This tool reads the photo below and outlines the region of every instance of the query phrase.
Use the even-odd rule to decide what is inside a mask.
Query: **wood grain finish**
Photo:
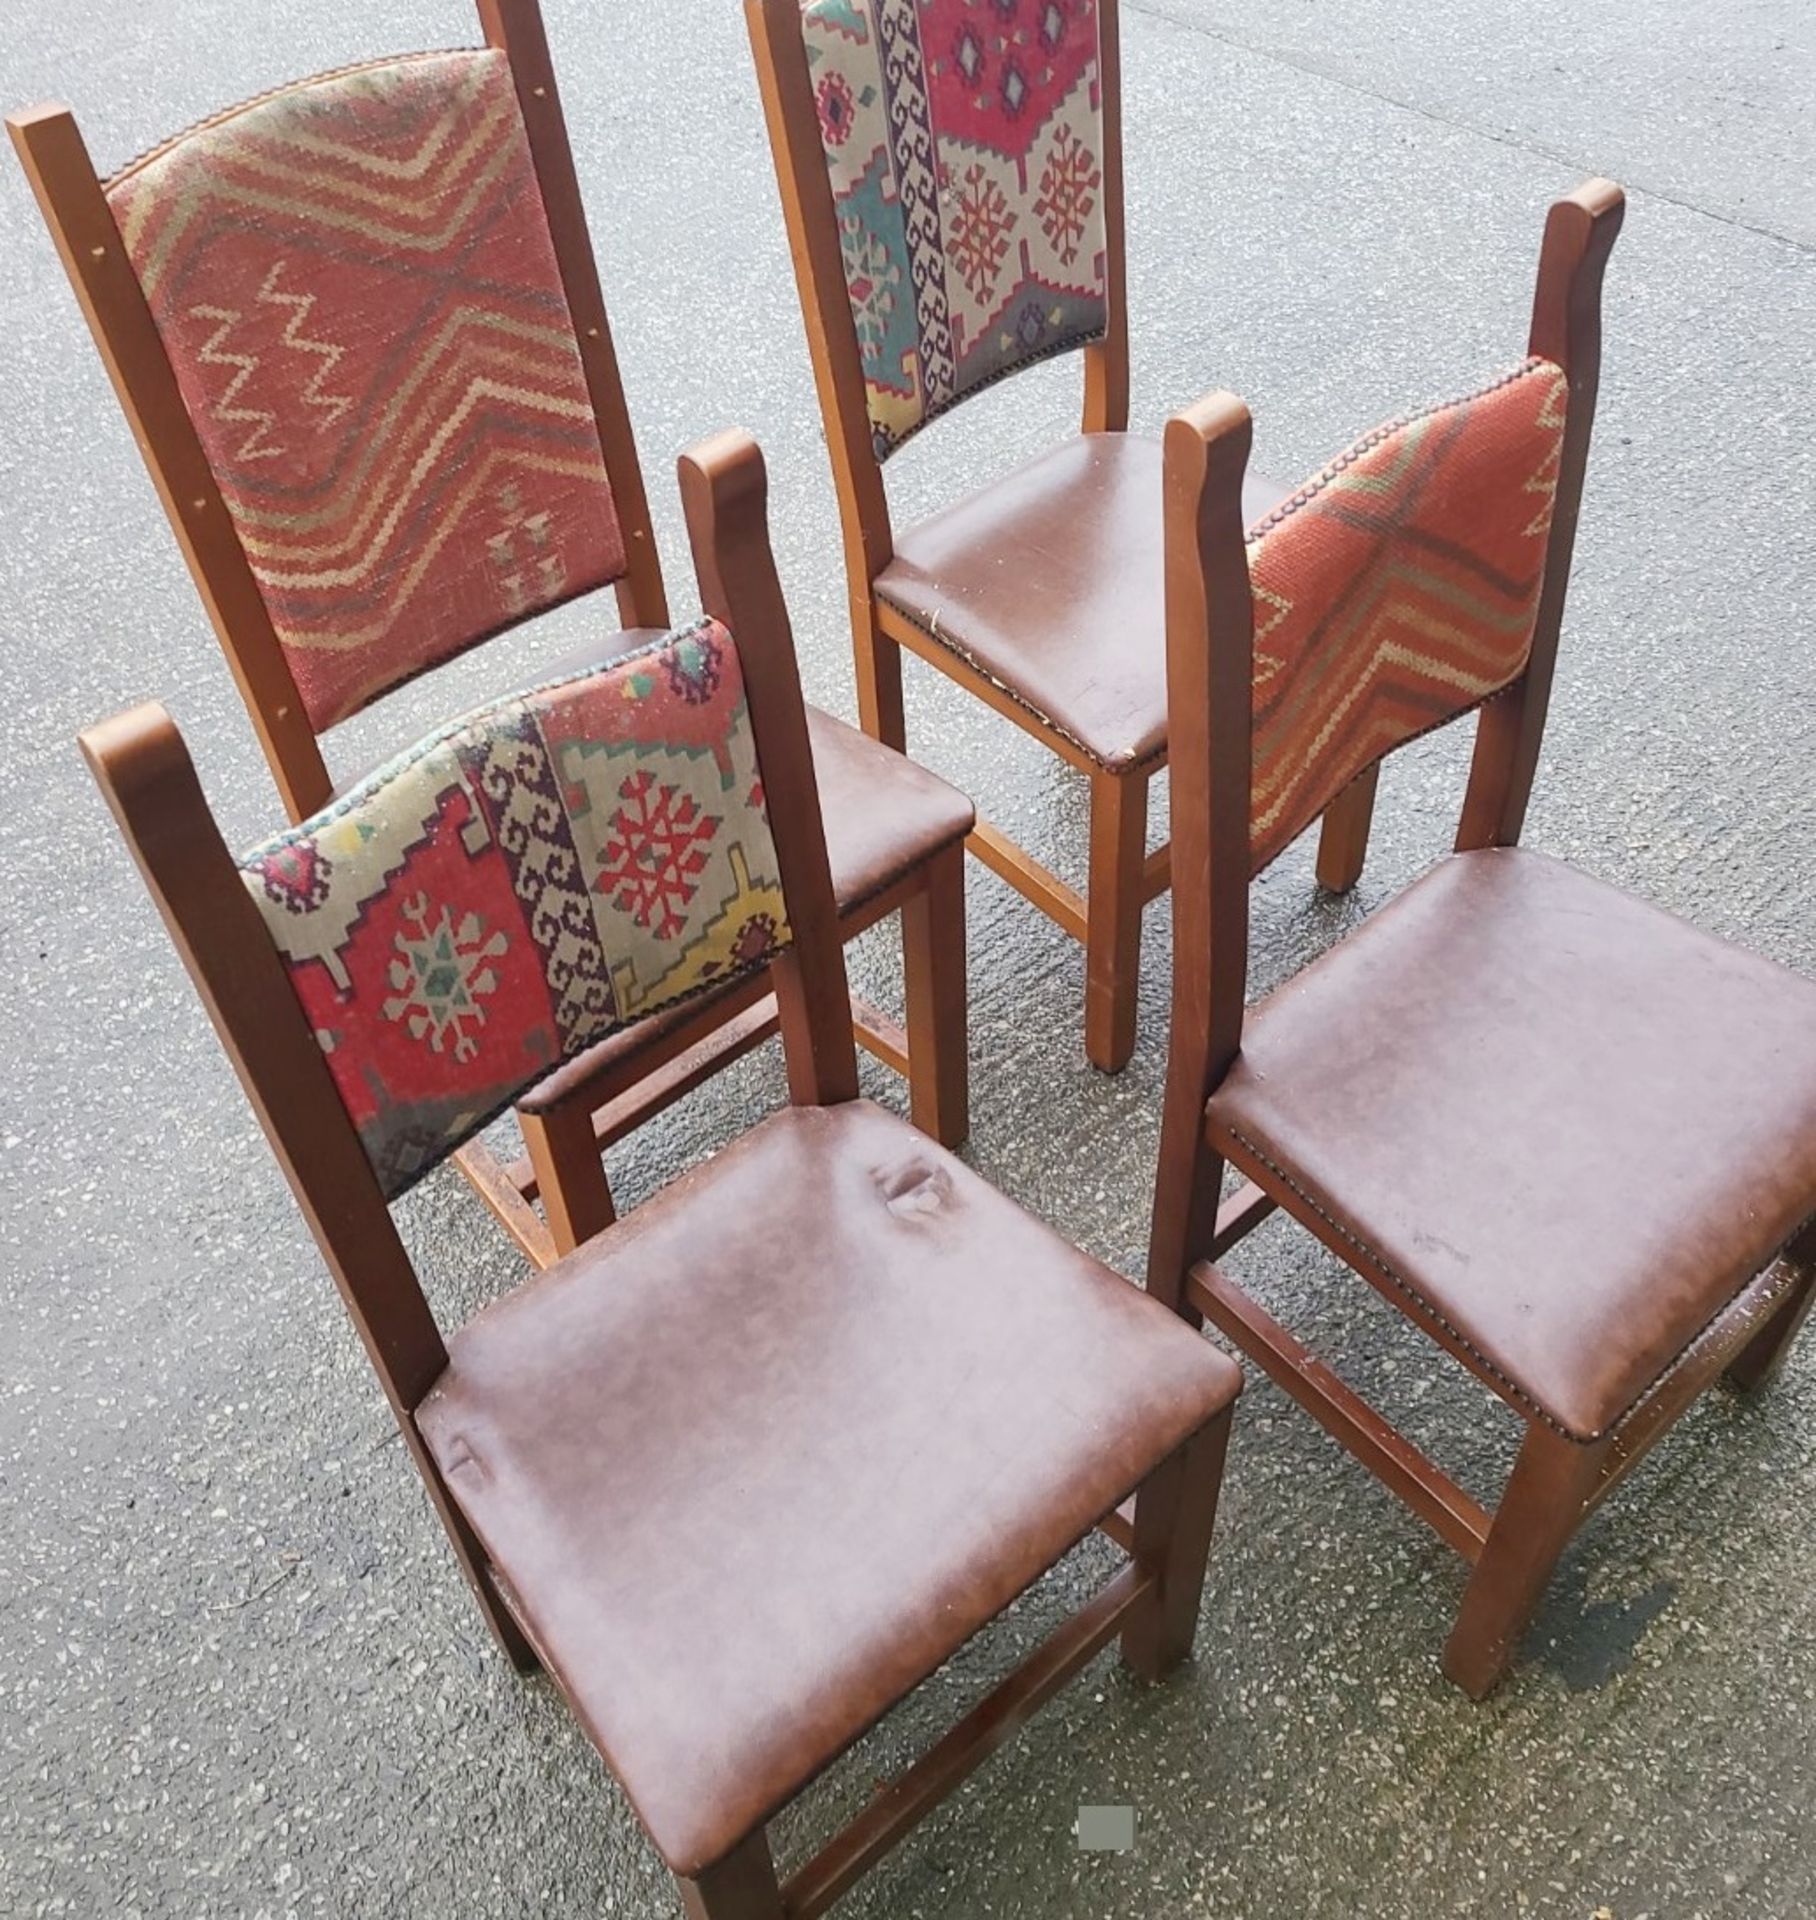
[[[1482,708],[1468,786],[1455,843],[1457,851],[1518,842],[1536,770],[1553,679],[1600,379],[1602,287],[1606,266],[1625,217],[1625,197],[1614,183],[1596,179],[1553,205],[1545,229],[1529,337],[1529,351],[1564,369],[1569,396],[1540,604],[1525,672],[1509,691]]]
[[[772,828],[789,908],[793,945],[773,970],[792,1100],[823,1106],[857,1097],[857,1071],[840,926],[825,842],[816,776],[788,618],[767,532],[767,476],[760,450],[747,434],[724,433],[690,450],[679,462],[680,492],[704,609],[734,628],[749,677],[747,700],[761,743],[766,794],[801,794],[801,809],[772,805]]]
[[[1253,433],[1247,410],[1233,395],[1217,393],[1169,423],[1166,440],[1167,594],[1173,955],[1171,1030],[1147,1275],[1148,1291],[1183,1309],[1185,1274],[1216,1242],[1222,1164],[1204,1139],[1204,1104],[1239,1046],[1247,974],[1252,615],[1241,506],[1241,486]],[[1225,624],[1212,644],[1212,606]]]
[[[903,906],[904,978],[907,1016],[905,1037],[908,1060],[929,1063],[929,1070],[910,1074],[910,1113],[915,1125],[947,1147],[957,1148],[969,1133],[969,1092],[966,1038],[967,967],[964,846],[958,842],[927,865],[926,882]]]
[[[1208,1262],[1193,1266],[1187,1282],[1187,1299],[1274,1380],[1456,1550],[1472,1562],[1479,1556],[1490,1522],[1481,1507],[1249,1296]]]
[[[501,1647],[519,1668],[535,1664],[528,1642],[491,1580],[485,1559],[415,1430],[414,1412],[446,1364],[446,1349],[372,1170],[275,949],[208,808],[185,746],[167,712],[147,705],[83,732],[80,745],[318,1244],[483,1613]]]
[[[1104,1072],[1119,1072],[1127,1063],[1135,1047],[1142,911],[1146,899],[1145,874],[1148,780],[1145,775],[1121,776],[1100,771],[1091,776],[1089,882],[1087,889],[1085,1048],[1090,1062]]]

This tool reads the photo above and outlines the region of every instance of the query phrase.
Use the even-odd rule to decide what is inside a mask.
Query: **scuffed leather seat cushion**
[[[1159,762],[1166,752],[1166,704],[1162,452],[1160,442],[1132,434],[1076,435],[1030,464],[896,537],[894,558],[875,581],[880,600],[1012,695],[1019,704],[1106,768],[1124,770]],[[1244,483],[1244,518],[1257,520],[1285,498],[1288,489],[1251,473]]]
[[[1545,856],[1511,849],[1450,857],[1249,1016],[1238,1062],[1207,1107],[1210,1139],[1263,1159],[1532,1409],[1581,1440],[1614,1427],[1816,1207],[1816,985]]]
[[[1241,1380],[1236,1365],[1134,1286],[1068,1245],[902,1121],[864,1102],[780,1113],[454,1336],[447,1372],[417,1413],[422,1436],[525,1614],[536,1641],[674,1870],[691,1874],[719,1857],[1039,1575],[1175,1447],[1231,1401]]]
[[[842,916],[894,885],[932,855],[966,836],[976,820],[971,800],[918,763],[829,714],[810,706],[807,715],[835,895]]]

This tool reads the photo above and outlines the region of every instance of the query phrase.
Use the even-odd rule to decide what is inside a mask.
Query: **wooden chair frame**
[[[300,821],[327,803],[335,787],[265,602],[231,520],[74,115],[55,102],[7,116],[12,140],[223,650],[289,816]],[[761,977],[702,1007],[657,1048],[599,1074],[588,1090],[593,1167],[578,1156],[579,1122],[519,1115],[527,1154],[504,1164],[478,1141],[461,1150],[461,1168],[528,1260],[542,1268],[577,1244],[576,1219],[602,1225],[613,1217],[602,1151],[780,1030],[778,998]],[[507,55],[596,422],[600,447],[624,542],[625,570],[614,587],[623,628],[666,628],[668,606],[645,488],[538,0],[475,0],[484,44]],[[854,996],[851,1017],[861,1045],[909,1081],[913,1122],[948,1147],[961,1145],[969,1130],[962,849],[943,850],[882,896],[861,902],[841,922],[848,940],[894,911],[902,914],[906,1027]]]
[[[1102,767],[1072,741],[881,600],[873,584],[894,557],[894,537],[882,471],[871,437],[859,349],[845,284],[834,201],[823,152],[796,0],[744,0],[815,374],[841,521],[861,716],[867,732],[900,750],[906,748],[901,649],[922,658],[1088,777],[1090,784],[1088,878],[1082,894],[981,818],[967,841],[971,853],[1086,948],[1086,1054],[1097,1067],[1114,1073],[1128,1063],[1135,1041],[1143,908],[1171,886],[1171,848],[1146,849],[1149,786],[1165,760],[1122,771]],[[1107,323],[1103,340],[1084,346],[1083,435],[1127,433],[1130,399],[1118,0],[1098,0]],[[1372,815],[1375,780],[1370,772],[1339,796],[1326,812],[1316,871],[1322,886],[1344,892],[1361,876]]]
[[[141,707],[84,733],[82,747],[328,1264],[469,1582],[500,1645],[522,1671],[541,1664],[534,1641],[447,1488],[417,1429],[416,1416],[449,1354],[368,1160],[266,929],[213,819],[178,731],[161,707]],[[1229,1425],[1227,1409],[1158,1466],[1102,1528],[1129,1556],[1127,1564],[976,1708],[781,1886],[761,1825],[704,1875],[680,1882],[685,1909],[702,1920],[806,1920],[823,1912],[1116,1636],[1136,1673],[1155,1678],[1186,1657],[1195,1631]],[[763,460],[748,437],[729,433],[683,457],[681,487],[709,610],[734,623],[794,941],[774,970],[792,1103],[834,1106],[859,1094],[839,928],[789,623],[767,540]]]
[[[1700,1391],[1722,1372],[1750,1387],[1770,1375],[1816,1295],[1816,1222],[1743,1293],[1641,1403],[1602,1441],[1584,1445],[1516,1405],[1529,1429],[1499,1506],[1491,1515],[1271,1316],[1216,1263],[1276,1208],[1289,1213],[1512,1406],[1505,1385],[1257,1156],[1226,1152],[1243,1185],[1219,1206],[1225,1155],[1209,1141],[1204,1110],[1240,1051],[1247,980],[1253,617],[1239,496],[1251,435],[1242,403],[1221,394],[1171,422],[1167,432],[1169,676],[1174,743],[1171,800],[1175,870],[1172,1040],[1148,1272],[1148,1289],[1196,1322],[1208,1317],[1474,1567],[1444,1658],[1445,1673],[1477,1699],[1500,1680],[1564,1547],[1588,1514]],[[1595,180],[1552,206],[1542,246],[1529,349],[1563,369],[1570,387],[1556,498],[1531,653],[1519,680],[1482,706],[1456,851],[1517,844],[1529,798],[1549,699],[1599,379],[1601,284],[1625,209],[1618,187]]]

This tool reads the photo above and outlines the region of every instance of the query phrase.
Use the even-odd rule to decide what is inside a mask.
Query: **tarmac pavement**
[[[546,1684],[521,1682],[491,1649],[304,1228],[72,745],[80,725],[147,696],[172,705],[233,843],[274,825],[278,809],[251,732],[22,178],[0,164],[0,633],[14,716],[0,803],[0,1555],[0,1915],[672,1916],[673,1892],[629,1811]],[[1589,172],[1623,179],[1633,203],[1607,279],[1607,365],[1552,723],[1526,839],[1796,967],[1816,973],[1816,257],[1816,10],[1792,0],[1533,0],[1516,11],[1481,0],[1126,0],[1124,55],[1136,423],[1225,385],[1254,406],[1258,465],[1291,478],[1375,423],[1519,358],[1545,204]],[[1264,1381],[1244,1397],[1195,1664],[1149,1690],[1104,1658],[839,1909],[853,1920],[1024,1915],[1061,1920],[1396,1920],[1413,1915],[1709,1920],[1815,1912],[1816,1347],[1756,1404],[1711,1395],[1582,1536],[1508,1686],[1472,1707],[1435,1670],[1463,1567]],[[671,455],[723,425],[749,426],[769,455],[774,536],[813,698],[854,712],[833,498],[738,7],[550,0],[551,36],[677,609],[691,598]],[[1165,1050],[1167,906],[1150,909],[1139,1050],[1115,1080],[1083,1063],[1081,952],[988,874],[970,877],[974,1136],[967,1157],[1008,1191],[1127,1273],[1141,1270]],[[0,102],[72,99],[104,170],[204,112],[295,75],[394,49],[470,39],[460,0],[195,0],[155,9],[66,0],[0,14]],[[1509,1416],[1299,1234],[1270,1223],[1237,1265],[1483,1495],[1517,1437]],[[1445,850],[1468,738],[1453,729],[1389,765],[1368,870],[1353,900],[1321,899],[1302,845],[1256,890],[1256,987],[1290,973]],[[931,673],[911,670],[912,746],[1044,858],[1083,871],[1083,784]],[[784,1829],[787,1858],[828,1830],[1102,1574],[1089,1546],[844,1762]],[[905,521],[1008,467],[1071,426],[1079,369],[1061,361],[975,400],[889,467]],[[451,1170],[404,1204],[405,1231],[450,1319],[514,1284],[521,1265]],[[346,767],[582,636],[596,611],[570,607],[399,696],[345,730]],[[765,1053],[614,1152],[613,1181],[630,1202],[725,1139],[781,1082]],[[1136,1807],[1132,1851],[1079,1851],[1071,1834],[1080,1805]],[[886,928],[853,950],[853,979],[886,1004],[898,990]]]

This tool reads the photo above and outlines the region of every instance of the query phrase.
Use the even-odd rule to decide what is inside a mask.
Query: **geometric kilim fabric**
[[[804,0],[802,29],[835,202],[846,285],[861,352],[873,445],[882,459],[919,427],[978,388],[1038,360],[1103,337],[1107,316],[1096,0]]]
[[[323,812],[247,853],[239,864],[387,1197],[401,1192],[549,1070],[611,1031],[767,962],[790,937],[737,652],[725,628],[707,620],[643,649],[464,716],[369,775]]]
[[[625,564],[594,417],[506,56],[488,49],[389,59],[287,87],[206,122],[127,167],[107,185],[107,198],[314,729],[319,733],[400,682],[535,611],[620,576]]]
[[[1248,555],[1255,615],[1251,855],[1255,873],[1267,865],[1361,772],[1394,748],[1479,704],[1519,676],[1529,652],[1542,580],[1564,428],[1567,382],[1558,367],[1536,358],[1474,395],[1384,426],[1360,440],[1248,533]]]

